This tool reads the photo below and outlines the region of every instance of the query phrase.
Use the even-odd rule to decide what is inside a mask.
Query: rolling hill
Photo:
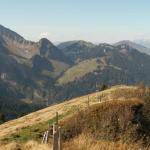
[[[9,145],[12,141],[17,143],[18,147],[23,147],[25,143],[30,141],[28,140],[34,140],[40,142],[44,131],[48,128],[48,123],[52,124],[55,119],[55,111],[59,112],[59,121],[61,125],[63,130],[62,135],[64,139],[63,147],[67,150],[76,148],[76,149],[80,150],[84,147],[91,150],[93,146],[98,149],[99,146],[106,147],[111,150],[109,146],[111,145],[114,147],[118,145],[118,149],[122,147],[122,150],[125,150],[131,148],[134,150],[138,148],[144,149],[148,148],[149,140],[143,140],[143,136],[148,139],[150,134],[149,131],[149,123],[150,117],[149,107],[150,105],[148,92],[150,91],[148,87],[138,86],[140,87],[132,86],[125,86],[115,86],[111,88],[101,92],[95,93],[81,97],[55,105],[33,113],[15,120],[10,121],[0,125],[0,139],[1,147]],[[29,148],[35,148],[37,145],[37,149],[43,145],[34,144]],[[79,139],[84,141],[80,145],[76,145]],[[90,107],[88,107],[87,101],[89,96],[90,102]],[[85,145],[84,137],[88,143]],[[74,129],[76,126],[77,128],[76,133]],[[90,144],[95,143],[95,146]],[[75,124],[75,117],[77,121]],[[114,142],[114,145],[111,144]]]
[[[90,103],[91,105],[99,103],[99,102],[96,98],[97,95],[99,95],[99,97],[102,97],[101,101],[109,100],[113,100],[113,96],[110,96],[114,94],[118,89],[118,91],[120,90],[121,91],[125,89],[130,91],[130,90],[134,92],[137,88],[133,86],[115,86],[112,88],[101,92],[95,93],[94,93],[80,97],[57,104],[53,105],[38,111],[11,121],[9,121],[1,125],[0,126],[0,138],[2,138],[10,133],[14,133],[18,131],[17,130],[40,123],[45,122],[53,118],[54,117],[56,112],[58,112],[60,116],[61,115],[71,111],[73,111],[78,108],[78,107],[83,108],[87,107],[88,96],[90,97]]]
[[[149,76],[148,75],[150,70],[149,69],[150,58],[147,54],[141,53],[134,48],[128,47],[115,46],[111,46],[106,44],[101,44],[92,48],[89,52],[89,50],[84,54],[88,57],[77,63],[66,71],[58,80],[58,83],[63,84],[70,82],[76,81],[77,82],[81,80],[83,81],[85,77],[87,80],[85,81],[93,81],[92,79],[90,80],[90,78],[96,78],[97,82],[106,84],[111,85],[109,84],[122,83],[133,84],[142,81],[144,82],[145,78],[147,78],[145,84],[150,84]],[[82,57],[82,53],[81,55],[77,56],[76,56],[78,60]]]

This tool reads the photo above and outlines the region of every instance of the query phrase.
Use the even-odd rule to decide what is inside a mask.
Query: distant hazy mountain
[[[52,43],[48,40],[48,39],[44,38],[42,39],[37,43],[38,51],[41,56],[46,58],[60,61],[68,63],[71,63],[71,60],[65,56],[63,52],[59,49]]]
[[[124,45],[129,46],[131,48],[136,49],[141,52],[144,53],[149,54],[150,56],[150,49],[146,47],[141,45],[128,40],[124,40],[126,41],[121,41],[114,44],[115,46],[119,46]]]
[[[61,43],[58,45],[58,48],[63,49],[75,44],[79,45],[80,46],[94,47],[95,45],[93,43],[84,41],[82,40],[77,40],[73,41],[69,41]]]
[[[0,25],[0,41],[2,41],[4,46],[9,50],[10,54],[12,54],[18,57],[18,58],[27,59],[31,58],[37,51],[36,52],[37,46],[38,45],[34,42],[33,42],[26,40],[21,36],[15,32],[7,28],[4,28],[6,27]]]
[[[111,84],[119,83],[123,82],[123,83],[127,82],[128,84],[135,83],[146,80],[149,85],[150,83],[150,79],[148,74],[150,73],[149,65],[150,63],[150,56],[140,52],[134,48],[128,47],[130,46],[123,47],[118,44],[118,46],[113,46],[106,44],[99,44],[101,45],[95,47],[91,49],[91,52],[96,55],[93,55],[91,58],[91,54],[87,57],[90,57],[86,59],[79,62],[75,65],[69,69],[59,78],[58,83],[61,84],[65,84],[69,82],[75,82],[73,81],[84,82],[93,82],[94,80],[100,83]],[[144,75],[146,78],[144,80]]]
[[[60,43],[59,43],[57,47],[61,49],[63,49],[72,45],[73,44],[79,42],[76,40],[72,41],[68,41]]]
[[[150,40],[136,40],[133,42],[135,42],[146,47],[150,49]]]
[[[72,61],[70,59],[65,56],[61,50],[60,50],[55,46],[47,39],[44,38],[42,39],[38,42],[34,42],[26,40],[21,36],[15,32],[10,30],[10,29],[3,27],[5,26],[0,26],[0,43],[1,49],[6,52],[7,50],[7,58],[8,56],[12,59],[16,60],[19,65],[21,64],[19,63],[26,65],[26,67],[30,67],[27,69],[33,68],[33,70],[35,70],[34,67],[37,65],[33,65],[35,62],[31,62],[33,61],[36,55],[38,58],[42,57],[40,59],[36,59],[36,60],[36,62],[40,66],[38,66],[40,69],[41,60],[42,58],[43,61],[41,62],[46,62],[52,66],[54,71],[56,71],[55,67],[57,62],[57,68],[60,64],[60,68],[61,67],[67,68],[65,67],[65,63],[68,67],[70,62],[71,65]],[[38,61],[40,61],[40,63],[37,62]],[[46,72],[46,70],[43,71]],[[41,69],[42,70],[45,68]],[[49,74],[51,73],[46,73]]]
[[[77,62],[81,61],[85,59],[87,59],[91,56],[88,56],[91,54],[88,54],[92,52],[91,49],[95,47],[95,46],[97,46],[92,43],[84,41],[68,41],[70,42],[60,43],[62,44],[58,45],[58,49],[59,47],[63,52],[67,56],[72,60],[75,62]]]
[[[42,98],[49,89],[45,89],[45,86],[50,86],[48,87],[54,86],[54,79],[58,76],[69,67],[72,61],[64,55],[62,51],[55,46],[47,39],[42,39],[38,42],[27,41],[21,36],[15,32],[0,25],[0,97],[10,98],[15,100],[24,99],[32,100],[33,99]],[[37,103],[36,101],[33,103]]]

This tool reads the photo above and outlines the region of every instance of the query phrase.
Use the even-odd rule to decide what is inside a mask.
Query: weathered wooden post
[[[53,125],[53,150],[58,150],[58,125],[54,124]]]
[[[61,131],[61,127],[58,126],[58,118],[59,120],[58,116],[58,112],[56,112],[56,120],[54,121],[56,121],[53,125],[52,127],[49,123],[48,130],[45,132],[44,133],[42,140],[42,144],[47,144],[48,142],[49,135],[51,132],[52,130],[53,134],[52,132],[53,136],[52,134],[53,138],[53,150],[62,150],[62,142]]]
[[[58,128],[59,138],[58,140],[59,150],[62,150],[62,142],[61,131],[61,127]]]
[[[45,144],[49,143],[48,142],[49,132],[49,130],[46,131]]]
[[[58,136],[56,135],[58,135],[56,131],[54,131],[53,136],[53,150],[58,150]]]
[[[46,134],[46,132],[44,132],[43,139],[42,138],[42,143],[43,145],[45,140]]]
[[[58,125],[59,115],[57,111],[56,113],[56,118],[55,129],[57,136],[57,146],[58,144],[58,135],[59,137],[58,133],[59,135],[58,130]]]

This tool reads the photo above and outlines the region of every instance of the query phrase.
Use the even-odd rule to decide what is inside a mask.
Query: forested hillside
[[[94,92],[95,90],[100,90],[103,85],[111,86],[117,84],[125,84],[129,85],[134,84],[138,84],[142,82],[147,85],[150,85],[150,71],[149,66],[150,60],[150,56],[144,53],[142,53],[143,47],[130,42],[120,42],[114,45],[104,43],[96,45],[90,42],[82,41],[74,41],[62,43],[60,45],[56,46],[45,37],[37,42],[29,41],[24,38],[15,32],[3,26],[0,26],[0,96],[3,102],[3,98],[10,102],[6,105],[11,105],[2,110],[7,119],[12,119],[41,108],[46,107],[51,104],[58,103],[68,99]],[[8,113],[12,105],[16,104],[12,113]],[[23,108],[25,104],[25,107],[22,112],[17,108]]]

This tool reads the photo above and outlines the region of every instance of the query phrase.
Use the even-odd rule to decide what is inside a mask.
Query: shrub
[[[143,107],[143,105],[141,101],[137,100],[129,100],[125,101],[112,101],[95,105],[90,107],[91,108],[87,110],[83,110],[71,117],[67,120],[61,123],[63,127],[63,134],[64,140],[67,140],[75,137],[82,133],[88,133],[92,134],[95,139],[111,140],[114,141],[119,140],[123,140],[127,142],[131,142],[141,138],[145,132],[147,132],[146,128],[148,127],[143,124],[144,121],[140,119],[143,118],[141,111]],[[143,132],[138,133],[137,130],[142,130]]]

